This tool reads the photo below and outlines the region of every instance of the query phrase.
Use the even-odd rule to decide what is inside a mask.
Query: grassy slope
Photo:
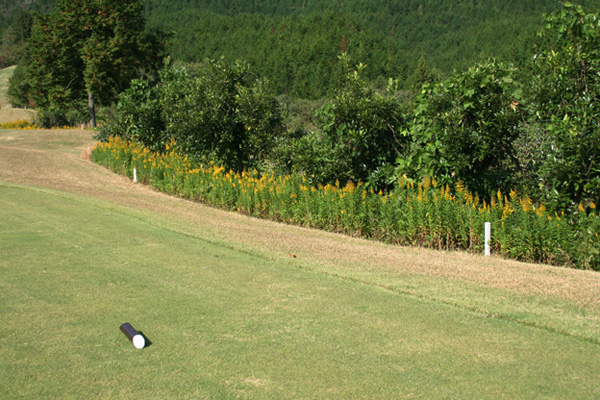
[[[0,123],[12,122],[18,120],[24,120],[22,119],[33,120],[35,117],[35,111],[14,108],[10,107],[10,103],[7,96],[8,84],[10,78],[14,72],[15,66],[6,68],[0,70]]]
[[[114,176],[80,157],[91,139],[83,132],[0,132],[0,360],[0,398],[311,398],[594,398],[600,396],[598,384],[600,366],[599,313],[600,274],[510,262],[458,254],[404,249],[242,217],[164,196]],[[126,320],[143,331],[154,344],[137,352],[117,329]]]

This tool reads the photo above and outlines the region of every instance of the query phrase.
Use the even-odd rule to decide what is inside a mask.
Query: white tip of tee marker
[[[135,348],[140,349],[144,348],[145,346],[145,340],[143,336],[139,334],[133,337],[132,342]]]
[[[120,330],[126,335],[133,344],[136,349],[141,349],[145,347],[145,340],[144,336],[139,333],[128,323],[125,323],[120,326]]]

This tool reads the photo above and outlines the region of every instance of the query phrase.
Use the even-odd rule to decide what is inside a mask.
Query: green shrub
[[[407,142],[401,134],[404,124],[403,107],[396,95],[398,82],[390,80],[386,91],[382,93],[375,91],[363,78],[364,65],[359,64],[356,69],[350,69],[348,58],[344,55],[341,60],[348,72],[333,101],[325,104],[316,112],[315,117],[318,128],[288,144],[289,151],[288,165],[310,177],[312,184],[354,181],[364,181],[375,187],[390,187],[387,180],[393,171],[391,167],[399,152]]]
[[[464,181],[468,189],[482,196],[487,196],[499,187],[506,191],[518,183],[514,180],[516,169],[514,142],[519,136],[522,118],[520,85],[514,80],[515,70],[511,65],[490,61],[479,64],[440,83],[425,85],[416,102],[414,118],[405,134],[413,141],[398,158],[398,174],[420,179],[426,176],[437,176],[444,184],[452,184],[460,180]]]
[[[597,13],[586,12],[581,6],[565,3],[561,9],[545,17],[545,29],[540,32],[533,65],[533,79],[532,92],[533,104],[532,123],[537,129],[535,140],[545,143],[533,160],[537,161],[531,171],[535,178],[531,189],[536,191],[539,197],[560,207],[576,207],[581,202],[600,202],[600,128],[598,124],[600,117],[600,18]]]
[[[103,136],[119,135],[137,140],[153,150],[163,151],[172,138],[178,151],[200,160],[213,160],[228,167],[238,170],[260,166],[268,157],[274,144],[284,131],[282,114],[276,99],[270,95],[265,81],[255,79],[250,72],[248,65],[240,63],[230,66],[221,61],[209,61],[192,73],[183,68],[165,68],[160,74],[158,81],[152,84],[148,81],[137,80],[119,98],[116,120],[104,129]]]
[[[70,109],[66,110],[60,109],[54,109],[43,109],[39,110],[36,120],[36,124],[47,129],[55,127],[72,127],[80,125],[87,122],[88,118],[85,112],[75,109]]]

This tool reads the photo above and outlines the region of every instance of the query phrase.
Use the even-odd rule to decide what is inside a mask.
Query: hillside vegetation
[[[90,127],[96,126],[95,105],[106,107],[109,113],[97,138],[104,141],[115,136],[141,144],[140,152],[156,152],[156,157],[171,153],[191,161],[185,169],[209,164],[234,176],[256,170],[253,176],[289,177],[306,188],[364,186],[363,205],[367,194],[394,195],[409,184],[411,190],[435,181],[449,199],[468,193],[464,201],[482,213],[491,207],[502,215],[494,220],[504,226],[516,206],[525,213],[518,224],[506,227],[508,241],[495,238],[499,252],[521,259],[571,265],[581,268],[599,268],[597,206],[600,202],[599,142],[597,124],[600,101],[600,26],[597,12],[565,1],[558,10],[545,15],[536,39],[516,41],[534,55],[526,66],[516,51],[513,64],[500,57],[473,62],[468,68],[456,70],[443,79],[422,55],[413,76],[387,80],[383,90],[382,73],[373,74],[368,63],[357,62],[353,38],[344,34],[331,56],[336,60],[322,64],[323,46],[330,48],[335,39],[336,25],[370,39],[368,27],[378,16],[374,9],[362,8],[362,14],[346,6],[320,8],[305,2],[303,12],[229,4],[210,15],[247,21],[282,19],[285,29],[267,34],[273,39],[297,28],[303,35],[323,26],[318,42],[302,55],[304,40],[281,41],[266,47],[250,43],[246,60],[231,62],[225,57],[192,64],[163,60],[164,36],[161,32],[144,32],[143,1],[83,0],[79,3],[59,0],[56,12],[35,18],[22,63],[17,68],[10,86],[11,100],[41,108],[41,126],[76,125],[89,116]],[[473,240],[473,229],[457,238],[446,233],[456,230],[433,226],[429,211],[417,230],[397,225],[407,218],[395,216],[387,227],[371,208],[366,212],[378,223],[370,228],[354,221],[349,232],[383,237],[393,241],[459,248],[476,248],[481,240]],[[269,63],[287,55],[292,62],[308,63],[303,71],[313,77],[291,71],[286,79],[292,84],[278,93],[310,97],[321,89],[329,95],[316,106],[275,96],[266,74],[251,57],[269,49]],[[243,24],[234,21],[232,26],[219,22],[212,27],[228,31],[213,37],[221,39],[230,33],[243,35],[229,42],[243,44],[253,34],[260,36],[261,24],[245,32]],[[488,14],[475,3],[456,3],[446,11],[458,18],[480,10],[482,21]],[[287,101],[305,116],[315,109],[312,120],[295,125],[289,123],[285,108]],[[411,8],[393,9],[382,3],[380,9],[389,11],[389,17],[411,14]],[[444,213],[444,226],[454,226],[463,211]],[[145,10],[162,16],[178,10],[156,5]],[[365,54],[393,54],[375,51],[383,40],[374,40]],[[446,25],[433,18],[426,25],[451,27],[452,17]],[[395,28],[383,16],[377,28]],[[569,242],[558,232],[566,228],[573,230]],[[498,5],[496,21],[510,9]],[[301,221],[313,225],[313,210]],[[401,65],[377,61],[370,66]],[[483,28],[469,40],[485,36]],[[170,47],[173,53],[178,35],[174,35]],[[338,230],[340,224],[319,222]],[[285,74],[285,62],[275,70]],[[127,159],[116,157],[128,170]],[[313,20],[310,25],[302,26],[305,17]],[[410,93],[402,89],[412,80]],[[420,192],[408,197],[423,200]],[[201,38],[192,43],[211,43]],[[414,211],[407,199],[407,212]],[[214,50],[222,53],[225,43]],[[415,13],[425,15],[422,6]],[[184,179],[184,191],[191,184]],[[295,91],[299,84],[306,92]]]
[[[441,0],[386,1],[382,0],[330,2],[303,0],[275,1],[212,1],[208,0],[172,1],[145,0],[145,13],[149,30],[159,28],[171,34],[169,51],[174,59],[190,62],[200,62],[207,58],[224,57],[229,63],[239,59],[248,61],[258,75],[269,79],[277,92],[305,98],[317,98],[329,95],[338,82],[340,75],[336,57],[345,50],[355,61],[367,64],[366,75],[370,80],[381,82],[389,77],[399,78],[402,87],[409,88],[414,81],[418,60],[424,56],[428,65],[443,76],[448,76],[455,69],[461,70],[490,56],[524,65],[529,63],[532,38],[542,25],[542,14],[553,11],[561,5],[557,0],[502,1],[488,0],[479,1],[467,0],[449,2]],[[47,10],[54,1],[29,1],[4,1],[0,7],[0,26],[11,24],[20,9]],[[591,10],[600,7],[600,0],[577,1]]]
[[[173,57],[186,61],[198,61],[223,55],[229,62],[242,58],[250,62],[258,74],[269,78],[278,92],[289,93],[296,97],[320,97],[328,94],[337,83],[336,59],[339,54],[346,50],[355,61],[367,64],[366,76],[373,81],[390,77],[399,78],[403,87],[410,87],[419,59],[425,57],[428,64],[445,76],[455,69],[460,70],[490,56],[527,65],[530,56],[529,43],[542,24],[541,14],[553,11],[561,5],[555,0],[519,1],[439,1],[386,1],[382,0],[330,2],[293,0],[284,2],[270,1],[239,1],[219,2],[198,0],[184,3],[147,0],[146,15],[150,26],[163,27],[174,34],[170,49]],[[591,8],[600,6],[600,1],[579,2]]]

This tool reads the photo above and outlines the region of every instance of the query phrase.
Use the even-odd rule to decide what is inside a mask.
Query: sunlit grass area
[[[1,313],[2,397],[121,398],[390,398],[401,396],[416,398],[537,398],[590,398],[598,395],[599,344],[461,310],[451,306],[407,296],[368,285],[300,269],[172,231],[168,225],[154,224],[150,215],[142,219],[129,215],[126,209],[114,209],[109,204],[50,191],[3,185],[0,189],[2,204]],[[129,322],[146,335],[153,345],[137,351],[118,329],[122,322]]]
[[[407,249],[249,218],[162,195],[90,163],[85,157],[91,135],[80,131],[5,131],[0,134],[0,355],[0,398],[75,398],[340,399],[359,398],[482,399],[551,398],[587,399],[599,397],[600,347],[598,333],[598,273],[520,263],[457,253]],[[128,321],[151,341],[151,346],[137,351],[118,328]]]

